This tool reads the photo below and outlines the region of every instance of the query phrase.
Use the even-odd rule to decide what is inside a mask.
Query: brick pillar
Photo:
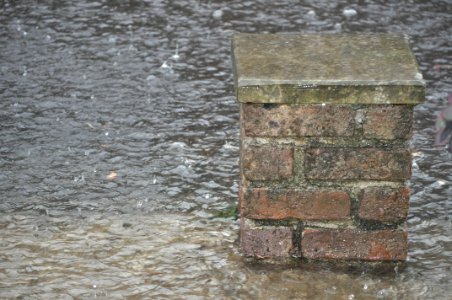
[[[412,133],[413,107],[424,100],[425,86],[413,55],[405,38],[396,34],[332,35],[328,34],[237,34],[233,38],[233,60],[236,96],[240,104],[241,149],[240,154],[240,184],[241,248],[244,255],[259,257],[303,257],[311,259],[347,259],[377,261],[388,260],[392,261],[405,260],[407,255],[407,232],[405,226],[408,210],[410,192],[406,184],[411,176],[411,158],[409,143]]]

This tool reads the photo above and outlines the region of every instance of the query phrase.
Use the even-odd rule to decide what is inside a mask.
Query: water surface
[[[452,28],[452,5],[450,1],[321,1],[197,1],[193,0],[111,1],[5,1],[0,7],[0,298],[41,299],[120,299],[125,298],[182,299],[444,299],[451,295],[452,223],[452,160],[444,150],[433,147],[435,113],[446,105],[448,92],[452,91]],[[237,243],[238,223],[231,219],[212,218],[212,212],[237,204],[238,174],[238,105],[234,99],[230,52],[230,38],[234,32],[300,32],[399,32],[407,34],[427,84],[427,101],[415,109],[414,156],[411,205],[408,222],[409,235],[409,258],[406,268],[382,274],[364,270],[337,270],[329,266],[296,264],[276,265],[249,261],[240,256]]]

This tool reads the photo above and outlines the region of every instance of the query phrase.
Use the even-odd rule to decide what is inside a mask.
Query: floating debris
[[[117,178],[118,175],[117,172],[113,171],[111,172],[107,175],[107,179],[109,180],[113,180]]]

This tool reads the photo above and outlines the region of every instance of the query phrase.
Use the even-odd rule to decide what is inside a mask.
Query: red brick
[[[248,228],[245,224],[246,222],[242,220],[241,225],[241,229],[240,240],[242,253],[247,256],[253,256],[258,258],[275,257],[289,257],[293,252],[293,229],[289,227],[277,226],[268,226],[260,228]]]
[[[302,220],[339,220],[348,218],[350,215],[350,209],[351,203],[349,195],[343,191],[321,190],[283,189],[270,190],[266,188],[253,188],[251,189],[241,188],[240,193],[241,213],[243,217],[254,219],[268,219],[279,220],[289,218],[294,218]]]
[[[369,148],[318,148],[316,149],[307,149],[305,157],[305,170],[307,179],[328,180],[334,180],[338,181],[345,180],[374,180],[401,181],[410,179],[411,175],[411,153],[407,150],[384,150]]]
[[[340,259],[361,260],[376,261],[380,260],[385,261],[391,261],[406,260],[407,254],[407,235],[406,231],[396,230],[363,231],[356,229],[334,230],[332,229],[307,229],[303,231],[301,246],[302,256],[311,259]]]
[[[287,179],[291,177],[293,170],[293,150],[291,147],[283,146],[276,147],[264,146],[244,146],[241,152],[242,170],[245,177],[250,180],[274,180]]]
[[[395,223],[406,220],[408,214],[410,190],[406,187],[398,188],[398,189],[387,187],[370,187],[365,189],[364,188],[359,207],[359,217],[364,220],[377,221],[384,223]]]
[[[246,103],[241,105],[242,111],[242,125],[247,136],[276,137],[290,137],[319,136],[330,137],[349,136],[353,135],[354,125],[354,112],[350,106],[326,105],[328,106],[314,105],[279,105],[257,104]]]
[[[412,129],[412,106],[402,105],[378,105],[374,106],[368,106],[365,111],[365,115],[363,125],[363,131],[364,137],[369,138],[385,139],[389,140],[396,139],[408,139],[411,137]]]

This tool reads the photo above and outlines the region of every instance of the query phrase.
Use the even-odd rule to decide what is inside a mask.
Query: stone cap
[[[286,34],[234,34],[232,41],[232,49],[236,96],[239,102],[268,103],[311,104],[317,103],[340,104],[416,104],[423,102],[425,97],[425,83],[419,70],[414,56],[410,50],[409,44],[405,36],[401,34],[315,34],[288,33]]]

